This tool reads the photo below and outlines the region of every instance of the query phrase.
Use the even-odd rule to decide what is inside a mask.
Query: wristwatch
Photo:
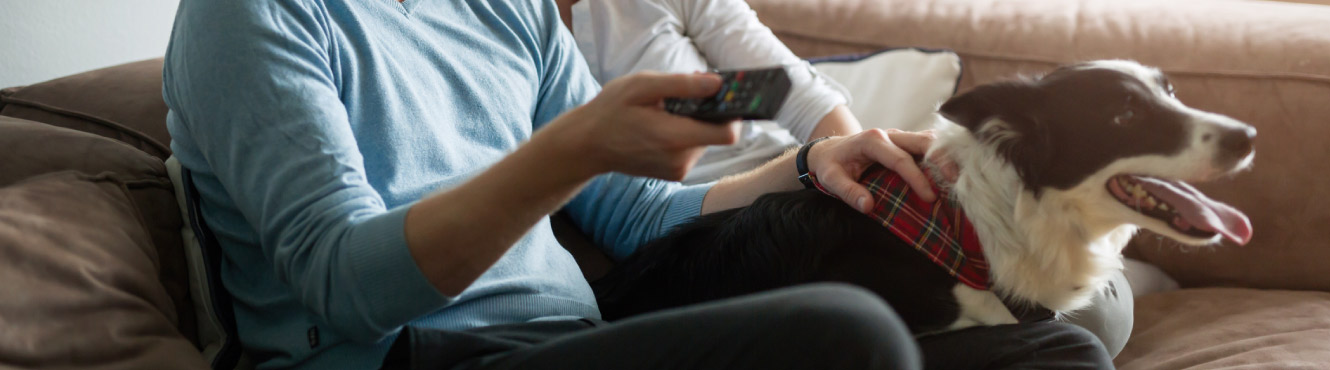
[[[814,183],[807,164],[807,155],[813,145],[821,141],[828,139],[830,137],[822,137],[810,141],[804,144],[800,149],[796,156],[796,167],[798,174],[797,179],[804,185],[807,190],[815,187]]]

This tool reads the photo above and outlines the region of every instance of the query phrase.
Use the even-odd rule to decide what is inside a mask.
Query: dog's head
[[[1045,76],[980,86],[945,103],[939,111],[947,119],[968,129],[977,141],[991,146],[1010,164],[1034,199],[1052,192],[1071,197],[1103,220],[1139,226],[1184,243],[1196,245],[1217,242],[1222,236],[1243,245],[1250,239],[1251,229],[1246,216],[1228,206],[1210,199],[1186,183],[1211,180],[1248,168],[1254,156],[1253,143],[1255,128],[1228,117],[1191,108],[1174,97],[1172,85],[1160,71],[1129,61],[1097,61],[1059,68]]]

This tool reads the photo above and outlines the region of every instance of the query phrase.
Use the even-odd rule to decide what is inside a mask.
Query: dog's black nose
[[[1220,149],[1221,157],[1228,161],[1237,161],[1243,159],[1254,150],[1253,146],[1253,142],[1257,132],[1255,128],[1248,126],[1243,126],[1238,128],[1226,128],[1222,133],[1218,144]]]

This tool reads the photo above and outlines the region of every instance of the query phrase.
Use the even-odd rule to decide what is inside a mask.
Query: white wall
[[[0,0],[0,88],[43,81],[53,78],[127,62],[162,56],[165,51],[178,1],[174,0]]]

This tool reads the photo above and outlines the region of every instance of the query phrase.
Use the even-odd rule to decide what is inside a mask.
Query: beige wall
[[[70,74],[131,61],[162,56],[165,51],[178,1],[174,0],[0,0],[0,87],[28,84]]]

